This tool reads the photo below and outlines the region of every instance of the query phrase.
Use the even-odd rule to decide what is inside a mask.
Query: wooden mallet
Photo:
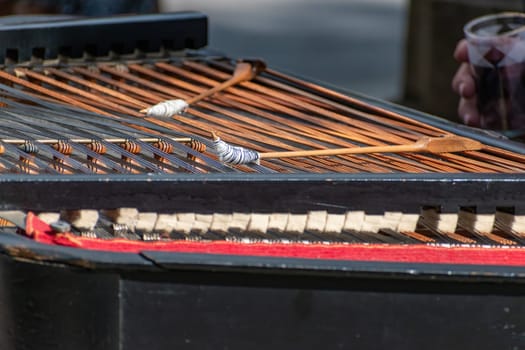
[[[212,133],[214,148],[220,160],[226,163],[237,164],[259,163],[260,159],[300,157],[325,156],[334,156],[352,154],[391,153],[419,153],[423,152],[432,153],[447,153],[480,150],[484,147],[481,142],[467,138],[453,135],[449,135],[442,137],[423,137],[415,142],[410,144],[344,148],[340,148],[319,150],[309,150],[266,152],[260,153],[252,150],[230,145],[221,140],[215,133]]]
[[[198,95],[186,100],[178,99],[164,101],[155,105],[140,111],[150,117],[164,118],[168,118],[174,115],[184,112],[190,105],[202,100],[216,93],[224,90],[239,83],[253,79],[257,75],[266,68],[265,62],[258,60],[254,60],[252,61],[239,61],[236,65],[234,72],[231,78],[203,92]]]

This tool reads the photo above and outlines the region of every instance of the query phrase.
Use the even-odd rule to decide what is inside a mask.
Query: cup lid
[[[488,15],[476,18],[468,22],[464,27],[464,32],[468,37],[481,39],[488,38],[508,36],[512,36],[525,31],[525,13],[515,12],[503,12],[501,13]]]

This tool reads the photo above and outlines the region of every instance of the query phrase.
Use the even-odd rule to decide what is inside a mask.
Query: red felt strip
[[[142,251],[157,251],[191,253],[222,254],[233,255],[336,260],[371,261],[421,263],[472,264],[514,266],[525,266],[525,249],[521,248],[499,247],[468,247],[456,246],[452,247],[421,245],[357,244],[316,244],[294,243],[243,243],[223,241],[198,242],[192,241],[162,241],[150,242],[134,241],[123,239],[103,240],[92,238],[79,237],[69,233],[56,234],[48,225],[40,220],[30,212],[27,217],[26,233],[38,242],[92,250],[131,253],[138,253]]]

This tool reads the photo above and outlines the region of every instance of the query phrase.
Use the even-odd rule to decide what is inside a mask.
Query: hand
[[[452,88],[460,97],[458,108],[458,115],[466,125],[477,127],[479,127],[481,123],[479,112],[477,108],[477,101],[475,81],[469,64],[468,57],[467,43],[465,39],[462,39],[457,45],[454,54],[454,58],[461,64],[452,81]]]

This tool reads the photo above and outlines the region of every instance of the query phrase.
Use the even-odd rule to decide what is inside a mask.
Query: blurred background
[[[61,13],[94,16],[104,16],[125,13],[143,13],[175,11],[198,11],[207,15],[209,20],[209,47],[221,51],[234,58],[251,57],[262,57],[271,67],[318,82],[405,105],[457,122],[457,97],[451,90],[451,80],[458,66],[452,56],[456,44],[463,35],[462,28],[467,21],[480,15],[505,11],[525,11],[525,0],[4,0],[0,0],[0,15],[46,13]]]
[[[161,4],[162,11],[199,10],[209,16],[209,29],[210,47],[217,48],[235,57],[252,56],[262,57],[274,68],[286,71],[316,80],[386,99],[396,99],[401,96],[402,88],[403,54],[408,1],[404,0],[266,0],[250,1],[228,0],[215,1],[205,0],[163,0]]]
[[[263,57],[272,67],[324,83],[404,105],[454,121],[459,122],[457,111],[458,96],[452,92],[451,82],[458,65],[453,58],[453,52],[457,43],[463,36],[463,26],[469,20],[482,15],[505,11],[524,11],[525,0],[254,0],[250,1],[232,0],[160,0],[161,11],[197,10],[209,15],[209,29],[210,47],[219,49],[234,57],[253,56]]]

